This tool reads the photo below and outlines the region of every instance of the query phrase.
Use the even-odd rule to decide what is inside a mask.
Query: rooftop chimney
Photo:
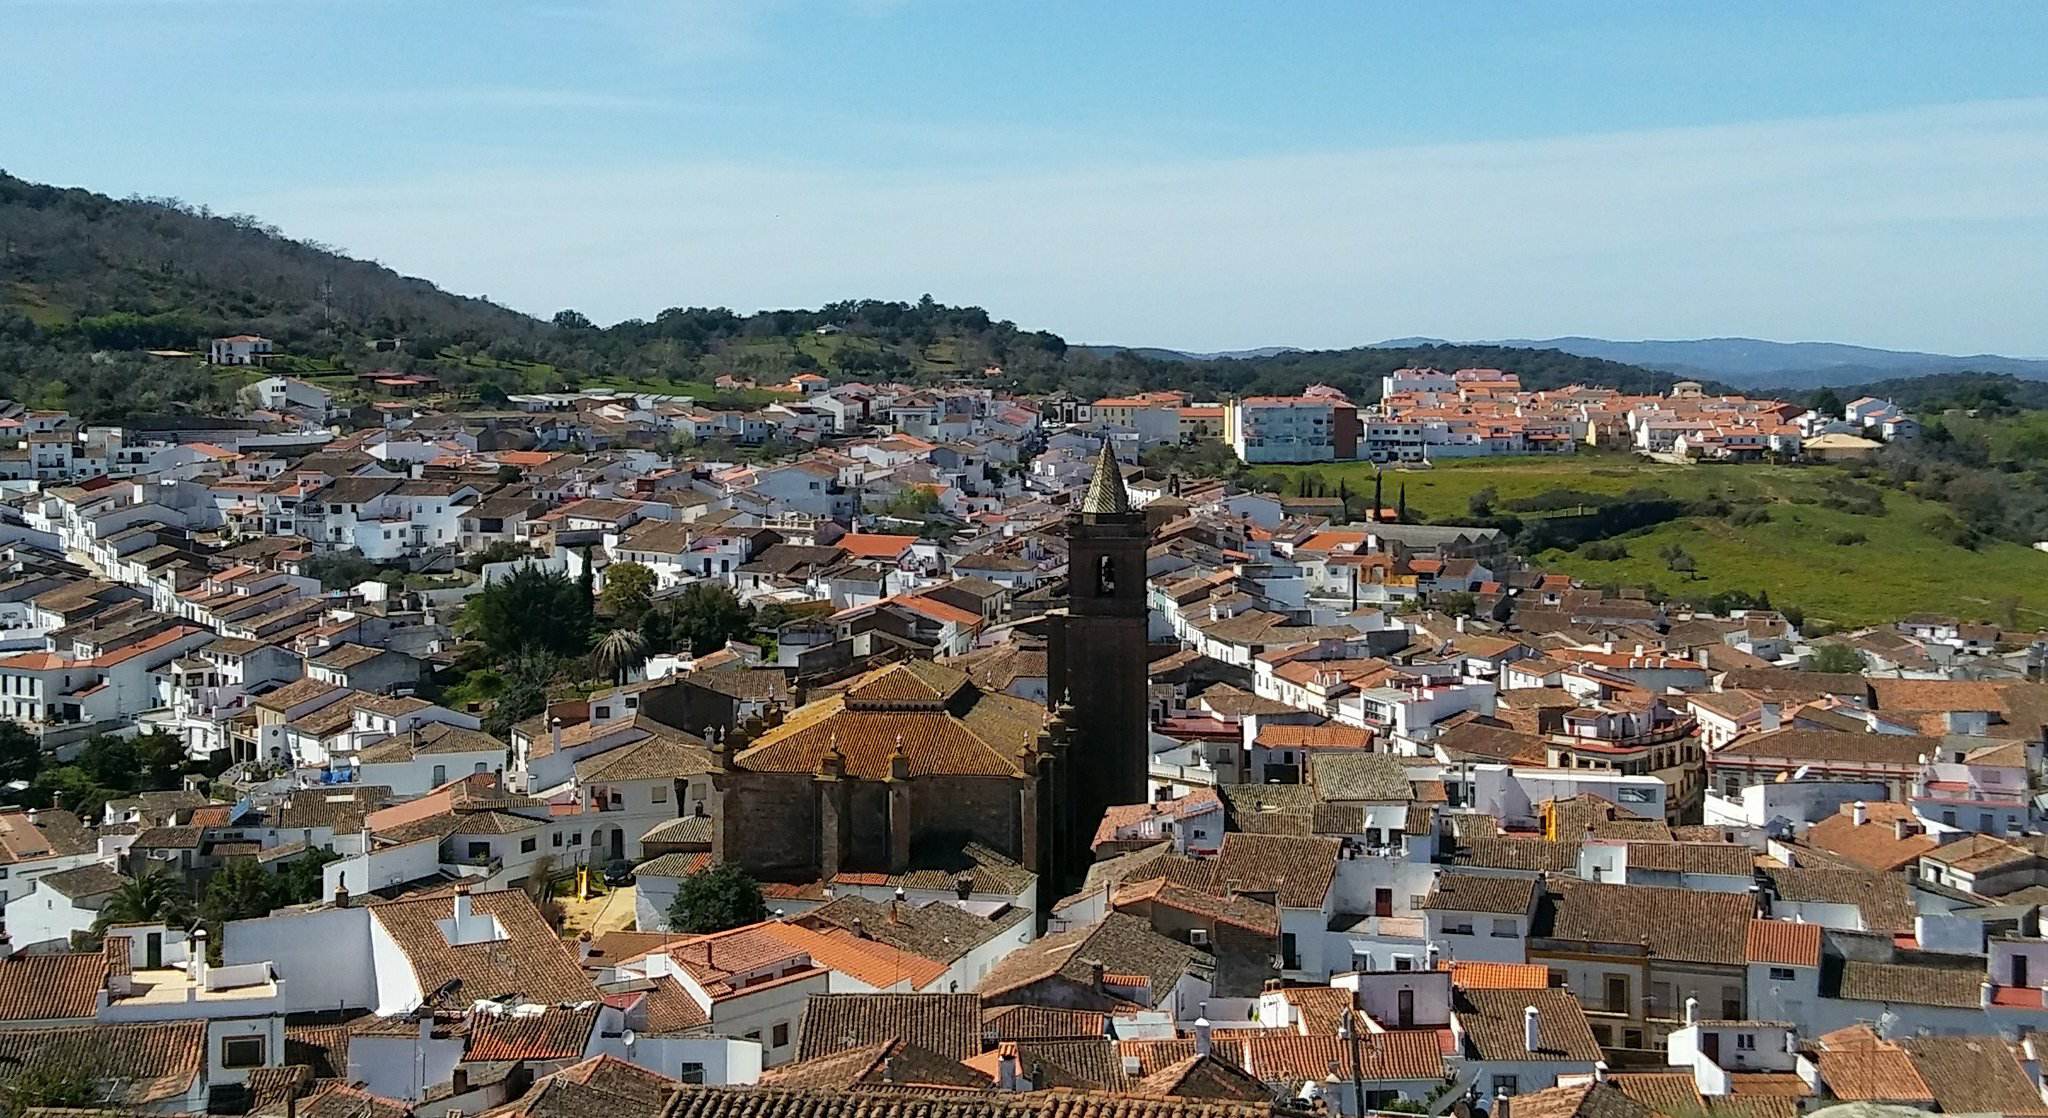
[[[1913,826],[1905,817],[1894,820],[1894,835],[1896,840],[1902,841],[1913,833]]]
[[[1866,802],[1859,800],[1852,805],[1852,821],[1854,826],[1864,826],[1868,821],[1868,812]]]
[[[193,983],[204,982],[207,952],[207,933],[204,927],[198,927],[191,932],[188,942],[189,954],[187,962],[187,976]]]
[[[1195,1050],[1197,1055],[1205,1057],[1210,1055],[1212,1051],[1212,1025],[1205,1016],[1197,1019],[1195,1026]]]
[[[1782,708],[1778,702],[1766,702],[1761,704],[1759,714],[1759,730],[1766,733],[1778,730],[1782,722]]]
[[[333,907],[345,909],[350,905],[350,894],[346,884],[346,876],[344,872],[338,874],[336,887],[333,896]]]
[[[1697,996],[1688,996],[1684,1004],[1684,1022],[1688,1027],[1697,1023],[1699,1002]]]
[[[1987,977],[1979,983],[1979,992],[1980,1008],[1989,1009],[1992,1003],[1994,987]]]
[[[1540,1052],[1540,1011],[1534,1006],[1526,1006],[1524,1013],[1524,1029],[1525,1049],[1531,1053]]]
[[[1017,1059],[1014,1053],[1005,1052],[998,1057],[998,1085],[1001,1090],[1014,1092],[1019,1089],[1017,1074]]]

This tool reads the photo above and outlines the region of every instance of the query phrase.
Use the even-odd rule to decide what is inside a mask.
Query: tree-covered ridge
[[[458,394],[550,390],[591,384],[702,395],[725,373],[773,384],[810,369],[838,377],[930,383],[967,379],[1004,389],[1089,396],[1172,387],[1204,397],[1293,392],[1315,382],[1334,384],[1362,401],[1374,399],[1383,373],[1411,364],[1506,367],[1537,387],[1580,381],[1648,391],[1668,385],[1670,376],[1558,352],[1459,346],[1309,352],[1192,362],[1070,347],[1057,333],[1027,329],[973,305],[867,299],[748,314],[713,306],[675,306],[652,317],[599,326],[572,309],[541,320],[285,233],[248,215],[221,215],[173,198],[113,198],[82,189],[47,187],[0,173],[0,395],[107,421],[142,412],[226,407],[249,374],[147,357],[143,350],[199,350],[210,337],[246,332],[272,337],[286,356],[275,367],[341,388],[353,373],[385,368],[433,373]]]

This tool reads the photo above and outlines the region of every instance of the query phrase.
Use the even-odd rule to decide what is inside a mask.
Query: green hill
[[[456,392],[509,392],[591,385],[702,394],[725,372],[775,383],[806,369],[842,377],[935,383],[1002,368],[992,386],[1043,393],[1065,390],[1087,396],[1176,387],[1204,397],[1291,392],[1321,381],[1371,401],[1385,372],[1414,363],[1505,367],[1539,388],[1580,381],[1653,391],[1669,383],[1668,375],[1560,352],[1461,346],[1302,352],[1204,360],[1154,359],[1129,350],[1072,348],[1056,334],[1023,329],[978,307],[867,299],[750,314],[687,304],[601,328],[572,310],[542,320],[289,235],[248,215],[223,215],[172,198],[113,198],[86,190],[39,185],[0,173],[0,395],[110,420],[130,412],[223,406],[248,375],[147,358],[143,350],[198,350],[210,336],[256,332],[278,341],[286,371],[347,386],[353,372],[384,368],[435,372]]]
[[[2032,628],[2048,625],[2048,555],[2016,543],[1984,538],[1959,543],[1958,521],[1945,503],[1880,484],[1882,475],[1861,479],[1840,466],[1671,465],[1591,452],[1569,457],[1469,459],[1418,470],[1388,469],[1382,482],[1389,505],[1403,489],[1412,516],[1433,523],[1501,523],[1527,543],[1531,562],[1601,586],[1656,588],[1669,596],[1696,603],[1720,593],[1766,591],[1777,606],[1801,608],[1809,619],[1840,625],[1877,623],[1922,610]],[[1373,491],[1370,463],[1279,470],[1294,484],[1305,473],[1333,493],[1341,482],[1348,493],[1363,497]],[[1537,532],[1554,516],[1567,516],[1581,507],[1590,512],[1586,543],[1547,547]],[[1619,517],[1628,504],[1665,497],[1676,506],[1651,515],[1675,514],[1644,527],[1625,528]]]

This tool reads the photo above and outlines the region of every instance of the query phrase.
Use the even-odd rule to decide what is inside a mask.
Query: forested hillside
[[[112,198],[85,190],[38,185],[0,173],[0,395],[105,420],[131,413],[225,407],[248,374],[209,369],[191,360],[150,358],[145,350],[201,350],[207,338],[242,331],[276,339],[285,371],[346,382],[347,374],[381,368],[433,371],[459,393],[497,393],[599,384],[653,391],[708,393],[710,380],[727,372],[774,382],[808,368],[849,377],[933,382],[1003,369],[992,386],[1085,395],[1176,387],[1205,397],[1294,391],[1320,381],[1371,401],[1381,374],[1411,364],[1506,367],[1537,387],[1582,381],[1652,391],[1670,383],[1669,375],[1559,352],[1464,346],[1305,352],[1193,362],[1071,350],[1058,334],[1022,329],[977,307],[919,301],[851,300],[812,309],[739,314],[719,307],[682,306],[601,328],[571,309],[541,320],[288,235],[248,215],[222,215],[173,198]]]

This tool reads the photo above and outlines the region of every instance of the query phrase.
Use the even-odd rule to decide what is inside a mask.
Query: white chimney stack
[[[1912,826],[1904,817],[1894,820],[1894,830],[1895,840],[1902,841],[1912,833]]]
[[[470,900],[467,888],[459,885],[454,891],[453,898],[452,918],[459,935],[459,931],[470,918]]]
[[[1992,1005],[1994,987],[1987,977],[1986,979],[1980,982],[1979,992],[1980,998],[1980,1008],[1987,1009]]]
[[[999,1069],[998,1078],[998,1085],[1001,1090],[1013,1092],[1018,1090],[1017,1069],[1017,1059],[1014,1053],[1006,1052],[999,1056],[998,1065]]]
[[[1859,827],[1865,825],[1868,821],[1868,812],[1866,802],[1860,800],[1855,802],[1852,807],[1852,819],[1853,825]]]
[[[1210,1055],[1212,1050],[1212,1025],[1206,1017],[1196,1019],[1195,1028],[1195,1051],[1198,1056],[1206,1057]]]
[[[1527,1006],[1524,1012],[1524,1022],[1525,1048],[1532,1053],[1539,1051],[1541,1047],[1540,1038],[1540,1011],[1534,1006]]]
[[[1696,996],[1688,996],[1684,1005],[1684,1021],[1687,1026],[1691,1026],[1697,1023],[1699,1002]]]
[[[188,941],[187,975],[190,981],[198,984],[204,980],[207,950],[207,932],[203,926],[193,930]]]

